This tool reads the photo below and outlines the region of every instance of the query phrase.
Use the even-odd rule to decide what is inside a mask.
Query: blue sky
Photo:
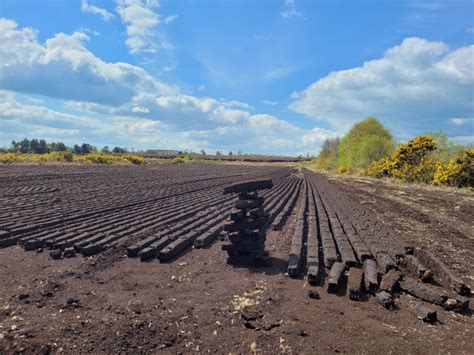
[[[350,1],[256,0],[252,1],[132,0],[5,0],[0,3],[0,146],[8,146],[11,140],[32,137],[63,141],[68,144],[87,142],[95,145],[124,146],[137,149],[149,148],[236,151],[296,155],[317,152],[324,139],[344,134],[353,123],[370,115],[376,116],[391,129],[397,139],[404,140],[429,130],[444,130],[454,141],[474,144],[474,2],[465,0],[437,1]]]

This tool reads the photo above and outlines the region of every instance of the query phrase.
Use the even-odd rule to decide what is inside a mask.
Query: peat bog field
[[[156,166],[14,165],[0,167],[0,352],[51,353],[62,351],[107,353],[125,351],[179,353],[279,353],[386,352],[403,353],[474,352],[474,325],[470,305],[474,243],[472,216],[474,205],[472,192],[457,193],[393,185],[368,180],[336,179],[306,170],[275,165],[259,166],[209,164],[165,164]],[[222,246],[230,236],[224,230],[238,196],[223,194],[225,187],[241,181],[271,179],[274,187],[262,191],[268,264],[261,267],[229,264]]]

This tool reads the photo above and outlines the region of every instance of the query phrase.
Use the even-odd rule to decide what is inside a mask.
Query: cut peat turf
[[[0,171],[0,353],[117,353],[121,352],[168,353],[249,353],[253,351],[271,354],[283,352],[304,353],[474,353],[472,338],[474,326],[469,305],[469,293],[474,249],[464,226],[472,224],[466,211],[474,207],[472,197],[428,190],[406,193],[410,204],[401,206],[393,187],[374,181],[335,180],[306,170],[299,171],[288,167],[201,164],[171,165],[155,166],[7,166]],[[248,206],[248,217],[256,220],[264,216],[265,225],[259,225],[256,232],[248,231],[248,237],[261,238],[265,229],[265,248],[269,256],[265,265],[227,264],[228,253],[221,248],[230,242],[226,238],[238,240],[240,230],[222,234],[229,220],[240,222],[244,217],[233,209],[238,199],[236,195],[224,193],[225,188],[250,181],[269,181],[260,192],[262,206]],[[443,198],[460,207],[449,211],[453,224],[438,209]],[[427,216],[424,224],[416,220],[420,213]]]

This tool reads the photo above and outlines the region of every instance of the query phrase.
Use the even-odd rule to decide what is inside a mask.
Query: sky
[[[10,141],[36,137],[71,145],[84,142],[97,146],[125,146],[131,149],[165,149],[217,151],[287,155],[316,154],[324,140],[345,134],[354,123],[369,116],[375,116],[390,129],[397,140],[404,141],[428,131],[443,130],[455,141],[464,144],[474,144],[474,0],[343,0],[42,0],[1,0],[0,5],[0,146],[9,147]]]

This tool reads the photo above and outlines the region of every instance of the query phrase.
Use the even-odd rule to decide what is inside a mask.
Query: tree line
[[[62,142],[56,142],[48,143],[43,139],[35,139],[37,138],[29,139],[26,138],[18,142],[14,140],[11,143],[11,147],[7,151],[29,154],[44,154],[54,152],[71,152],[80,155],[89,154],[95,152],[100,152],[97,148],[87,143],[83,143],[80,145],[76,144],[72,147],[68,147]],[[128,153],[127,147],[115,147],[110,150],[109,146],[104,146],[100,151],[101,153],[108,154],[112,153],[117,154],[121,154]]]

